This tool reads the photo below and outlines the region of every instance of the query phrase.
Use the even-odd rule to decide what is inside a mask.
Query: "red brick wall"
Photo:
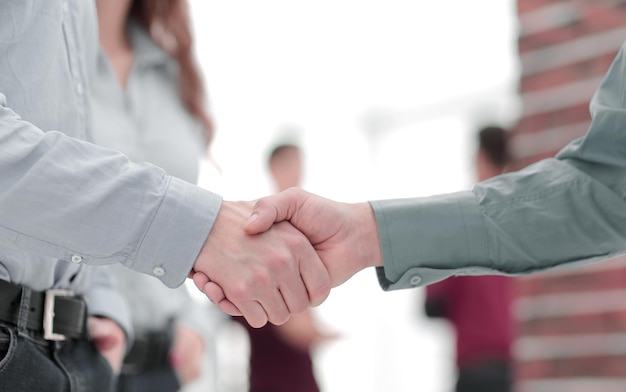
[[[514,311],[518,320],[519,334],[515,347],[517,362],[517,383],[519,392],[587,391],[598,392],[626,391],[626,258],[583,268],[543,274],[519,279],[518,294]],[[626,0],[518,0],[519,29],[519,47],[521,74],[519,89],[522,97],[522,115],[514,131],[513,146],[519,167],[553,155],[564,145],[585,132],[590,120],[588,103],[619,48],[626,39]]]

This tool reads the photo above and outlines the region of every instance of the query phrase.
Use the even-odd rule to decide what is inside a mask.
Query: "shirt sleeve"
[[[4,95],[0,95],[0,246],[48,256],[76,263],[84,263],[96,265],[120,263],[134,270],[156,276],[169,287],[179,286],[184,281],[213,225],[221,204],[221,197],[191,184],[169,176],[161,169],[149,164],[131,162],[121,154],[65,135],[57,131],[44,132],[25,121],[7,107]]]
[[[614,257],[626,252],[626,65],[623,45],[590,104],[592,122],[586,135],[568,145],[554,158],[545,160],[517,172],[505,174],[475,185],[471,191],[431,197],[370,202],[377,221],[385,266],[377,269],[380,285],[386,290],[416,287],[439,281],[453,275],[514,274],[527,274],[554,268],[564,268]]]

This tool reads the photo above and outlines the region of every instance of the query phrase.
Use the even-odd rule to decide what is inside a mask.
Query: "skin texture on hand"
[[[191,274],[197,287],[202,291],[225,312],[232,315],[242,315],[252,327],[261,327],[267,323],[282,324],[289,319],[290,314],[301,313],[310,306],[316,306],[325,300],[330,290],[330,277],[324,265],[306,237],[287,222],[276,224],[269,230],[257,235],[247,234],[242,228],[252,212],[252,203],[224,201],[213,228],[200,253]]]
[[[110,364],[115,374],[119,374],[121,369],[125,353],[125,349],[126,337],[124,332],[120,326],[114,321],[106,318],[96,317],[88,317],[88,325],[90,336],[95,347]]]
[[[352,204],[336,202],[310,193],[298,188],[291,188],[278,194],[266,197],[257,201],[252,215],[245,226],[245,231],[250,234],[260,233],[270,228],[274,222],[288,221],[308,238],[328,270],[331,278],[332,287],[339,286],[363,268],[374,266],[382,266],[382,253],[374,214],[368,203],[360,203]]]
[[[170,355],[170,361],[177,374],[179,379],[183,385],[191,382],[198,378],[201,373],[204,350],[204,340],[191,328],[179,325],[176,330],[174,343]]]
[[[352,204],[336,202],[310,193],[298,188],[290,188],[280,193],[258,200],[244,228],[246,233],[251,234],[263,233],[283,221],[287,221],[305,235],[313,246],[330,275],[331,286],[335,287],[343,283],[359,271],[367,267],[384,265],[376,221],[372,210],[368,203],[360,203]],[[201,274],[193,276],[194,282],[214,303],[218,303],[221,309],[232,315],[237,315],[238,306],[218,282]]]

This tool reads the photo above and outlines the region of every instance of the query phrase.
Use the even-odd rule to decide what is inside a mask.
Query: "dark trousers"
[[[13,325],[0,323],[0,391],[7,392],[111,392],[115,391],[115,379],[110,365],[87,338],[73,339],[61,342],[52,342],[44,340],[41,334]]]
[[[459,369],[459,375],[456,386],[456,392],[510,392],[512,389],[512,383],[511,370],[509,364],[505,362],[493,361],[465,367]]]

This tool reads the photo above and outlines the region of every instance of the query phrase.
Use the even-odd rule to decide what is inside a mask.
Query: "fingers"
[[[96,317],[91,317],[88,321],[90,335],[97,349],[101,351],[108,350],[119,345],[124,343],[124,336],[119,326],[110,320]]]
[[[255,328],[259,328],[262,327],[269,322],[276,325],[281,325],[288,321],[290,313],[286,306],[279,307],[283,310],[279,312],[274,311],[275,307],[262,306],[258,301],[251,301],[246,304],[240,305],[241,310],[226,298],[217,303],[218,308],[223,312],[232,316],[243,316],[250,325]],[[266,308],[271,310],[267,311],[266,312]]]
[[[279,290],[274,275],[267,273],[262,273],[255,276],[254,280],[247,283],[242,282],[233,286],[228,290],[227,299],[237,306],[246,320],[252,327],[257,328],[261,327],[269,321],[274,324],[282,324],[288,320],[290,313],[282,295]]]
[[[212,302],[216,304],[221,311],[232,316],[243,316],[252,327],[258,328],[263,326],[269,321],[275,324],[281,324],[287,321],[289,317],[289,310],[285,304],[284,300],[277,290],[273,295],[271,300],[267,300],[267,304],[264,308],[258,301],[251,300],[239,302],[241,307],[238,307],[228,299],[220,286],[213,282],[203,273],[196,272],[193,276],[194,283]]]
[[[243,316],[242,312],[236,307],[233,303],[226,299],[225,299],[217,303],[218,308],[223,312],[232,316]]]
[[[268,321],[277,325],[285,323],[293,313],[300,313],[309,307],[308,294],[307,290],[302,285],[297,282],[291,282],[291,279],[286,278],[290,283],[283,286],[280,290],[275,288],[272,293],[263,295],[264,300],[262,306],[259,301],[253,300],[243,301],[239,301],[239,307],[229,300],[220,286],[208,278],[204,273],[197,272],[192,274],[193,281],[197,288],[205,294],[212,302],[216,304],[221,311],[232,316],[243,316],[252,327],[258,328],[264,326]]]
[[[331,285],[331,280],[329,272],[313,248],[309,247],[310,251],[304,257],[300,259],[299,266],[302,279],[307,289],[308,293],[309,302],[308,306],[315,307],[323,303],[330,293]]]
[[[200,291],[203,291],[204,286],[210,281],[208,277],[204,273],[200,272],[196,272],[192,270],[189,275],[189,278],[191,278],[196,286]],[[215,303],[214,298],[209,297],[209,299]]]
[[[255,209],[244,226],[244,231],[248,234],[257,234],[269,230],[274,223],[279,220],[276,211],[272,205],[271,195],[269,198],[260,199],[255,205]]]
[[[280,290],[291,314],[301,313],[311,306],[317,306],[323,302],[327,297],[330,291],[331,285],[331,281],[329,273],[326,267],[312,246],[302,234],[296,231],[297,235],[295,242],[292,246],[294,252],[289,256],[295,258],[296,263],[292,263],[294,271],[284,271],[288,268],[283,268],[284,275],[279,276]],[[286,223],[282,223],[278,225],[286,225]]]
[[[308,306],[308,302],[300,300],[299,304],[289,306],[286,304],[296,298],[306,298],[307,293],[303,290],[292,297],[288,295],[289,300],[286,300],[277,288],[269,300],[264,301],[266,306],[262,306],[258,301],[245,301],[240,303],[241,310],[228,299],[220,286],[213,282],[203,273],[195,273],[193,276],[194,285],[201,291],[223,312],[232,316],[244,316],[250,325],[256,328],[262,327],[269,321],[277,325],[285,323],[289,318],[290,313],[294,313],[291,306],[299,312],[303,311]],[[291,294],[293,290],[287,289],[287,292]]]
[[[286,282],[279,288],[279,293],[284,304],[288,314],[294,314],[301,313],[309,307],[308,294],[305,286],[298,282]],[[279,323],[273,322],[275,324],[282,324],[283,322]]]
[[[197,288],[207,296],[209,300],[218,306],[223,312],[232,316],[242,316],[241,311],[231,302],[227,299],[221,287],[209,279],[204,273],[196,272],[197,273],[189,274]]]
[[[196,379],[201,375],[203,356],[205,345],[204,341],[200,335],[191,328],[179,324],[176,329],[173,346],[170,351],[169,357],[170,363],[176,372],[182,384],[186,384]]]
[[[244,227],[245,232],[249,234],[256,234],[266,231],[271,227],[273,223],[290,219],[297,210],[304,200],[306,192],[297,188],[291,188],[277,194],[260,199],[256,202],[251,215],[247,221]]]
[[[89,317],[88,322],[89,332],[93,343],[96,348],[101,354],[110,364],[113,370],[117,374],[120,372],[125,351],[125,334],[119,325],[110,319],[95,317]]]

